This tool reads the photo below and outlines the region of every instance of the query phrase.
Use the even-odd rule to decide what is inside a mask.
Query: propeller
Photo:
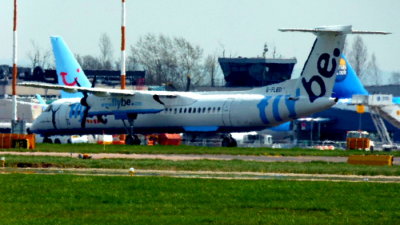
[[[85,91],[83,91],[82,94],[83,94],[83,98],[81,98],[80,103],[83,106],[85,106],[84,113],[83,111],[83,116],[81,122],[81,128],[85,128],[86,124],[86,120],[88,116],[88,113],[90,109],[90,107],[87,103],[88,93]],[[77,79],[75,79],[78,87],[82,87],[81,86]],[[94,87],[94,83],[92,83],[92,88]],[[94,79],[95,81],[95,78]]]

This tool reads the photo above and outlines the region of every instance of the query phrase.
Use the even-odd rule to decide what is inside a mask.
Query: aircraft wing
[[[23,83],[18,83],[18,86],[22,86],[40,88],[49,89],[62,90],[69,93],[83,92],[90,93],[94,95],[99,97],[114,96],[133,96],[138,93],[145,94],[151,94],[160,96],[171,97],[176,97],[176,95],[170,92],[163,91],[159,92],[147,91],[125,90],[118,89],[102,88],[79,87],[77,86],[69,86],[53,84],[46,83],[32,82],[21,82]]]
[[[108,96],[112,95],[123,96],[131,96],[135,95],[134,91],[126,90],[115,89],[97,88],[84,87],[72,86],[59,85],[46,83],[30,82],[21,82],[23,83],[18,83],[19,86],[23,86],[48,89],[62,90],[69,93],[84,92],[90,93],[95,95],[98,96]]]

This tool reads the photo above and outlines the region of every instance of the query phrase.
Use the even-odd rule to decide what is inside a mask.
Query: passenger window
[[[221,107],[218,107],[217,110],[219,113],[221,109]]]
[[[174,114],[177,114],[177,108],[174,108]]]
[[[203,113],[207,112],[206,111],[206,108],[204,106],[203,108]]]
[[[182,113],[182,108],[180,108],[179,111],[179,113]]]
[[[193,113],[196,113],[196,108],[193,108]]]
[[[184,107],[184,113],[188,112],[187,111],[186,107],[185,109]]]
[[[208,113],[212,112],[211,111],[211,107],[208,107]]]
[[[191,113],[192,109],[193,108],[189,107],[188,112],[189,113]]]
[[[214,106],[212,110],[213,112],[214,113],[216,108]]]

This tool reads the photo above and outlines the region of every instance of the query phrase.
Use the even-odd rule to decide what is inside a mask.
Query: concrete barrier
[[[393,165],[393,156],[387,155],[352,155],[348,157],[347,163],[351,164],[355,164],[355,165],[359,164],[364,165],[389,165],[389,166]]]

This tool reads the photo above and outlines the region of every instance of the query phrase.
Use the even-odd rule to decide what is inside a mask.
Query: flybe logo
[[[336,47],[333,52],[334,57],[332,57],[332,59],[330,54],[326,53],[321,54],[317,61],[317,69],[319,74],[315,75],[312,76],[308,81],[303,77],[301,81],[302,81],[303,86],[307,93],[309,97],[310,102],[314,102],[317,99],[325,95],[326,93],[326,86],[324,82],[323,77],[326,78],[330,78],[334,75],[336,70],[337,64],[335,57],[338,57],[340,54],[340,50]],[[316,85],[315,84],[319,87],[320,91],[319,93],[315,93],[312,87]]]
[[[122,98],[118,99],[116,98],[112,98],[110,102],[104,103],[101,104],[101,107],[106,108],[115,108],[120,109],[122,107],[131,106],[135,105],[136,106],[142,105],[142,102],[133,102],[129,97],[128,99]]]

